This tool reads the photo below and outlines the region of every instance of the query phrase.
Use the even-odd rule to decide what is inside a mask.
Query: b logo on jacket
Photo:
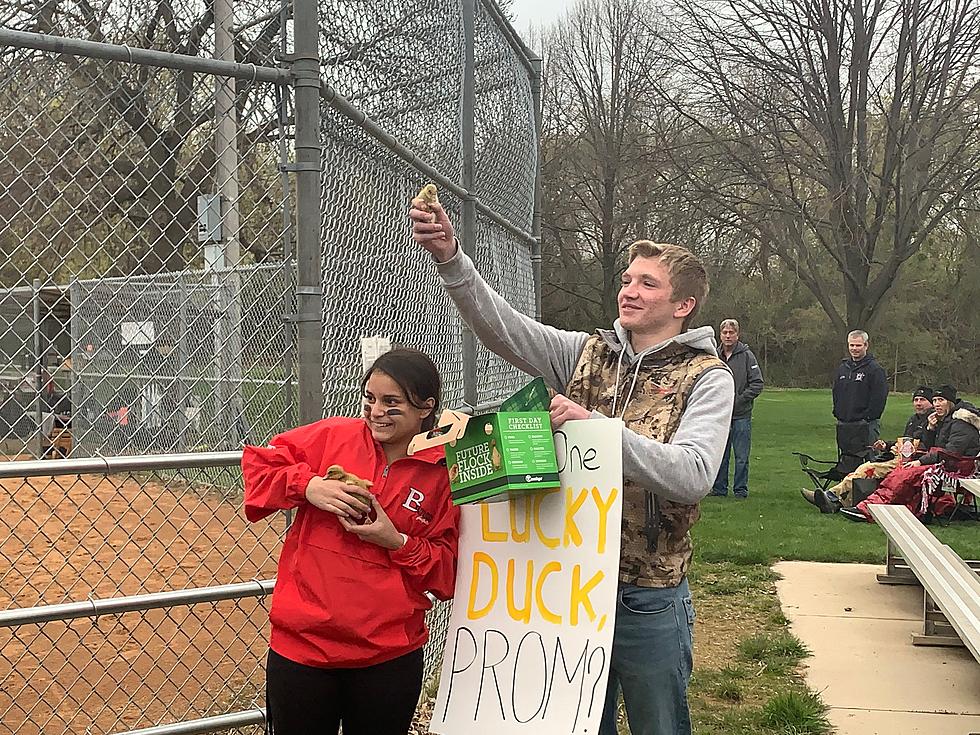
[[[421,503],[425,500],[425,495],[419,490],[411,486],[405,502],[402,507],[414,513],[418,513],[421,509]]]

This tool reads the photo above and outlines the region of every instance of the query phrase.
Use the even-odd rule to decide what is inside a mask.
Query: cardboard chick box
[[[559,487],[558,469],[549,413],[547,389],[539,378],[502,403],[500,411],[471,417],[456,411],[444,411],[437,432],[415,436],[409,448],[410,454],[423,448],[445,444],[453,502],[457,505],[469,503],[501,501],[513,496]]]

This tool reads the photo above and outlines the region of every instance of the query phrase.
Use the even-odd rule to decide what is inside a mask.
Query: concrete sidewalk
[[[793,632],[813,654],[807,661],[806,683],[830,706],[829,717],[840,735],[962,735],[980,732],[980,666],[967,649],[912,646],[911,634],[922,632],[922,589],[917,586],[893,586],[876,583],[875,576],[884,566],[874,565],[781,562],[774,567],[783,578],[776,584],[780,600]]]

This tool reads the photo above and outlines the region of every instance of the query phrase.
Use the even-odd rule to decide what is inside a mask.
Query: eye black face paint
[[[405,414],[403,410],[399,408],[390,408],[385,410],[384,415],[388,417],[393,417],[404,416]],[[370,404],[362,404],[363,413],[366,417],[370,415],[372,411]]]

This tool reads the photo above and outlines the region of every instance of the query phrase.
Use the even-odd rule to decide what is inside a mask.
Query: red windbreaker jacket
[[[297,512],[282,548],[270,614],[271,628],[270,648],[286,658],[307,666],[357,668],[391,660],[421,647],[429,637],[423,617],[431,606],[426,591],[441,599],[450,599],[454,590],[459,518],[459,509],[452,505],[443,448],[431,448],[387,465],[385,454],[362,419],[330,418],[276,436],[268,447],[244,447],[242,462],[245,489],[245,516],[256,523],[277,510],[295,508]],[[372,491],[397,529],[409,537],[403,548],[390,552],[345,530],[336,516],[306,502],[305,489],[311,477],[323,475],[332,463],[374,483]]]

